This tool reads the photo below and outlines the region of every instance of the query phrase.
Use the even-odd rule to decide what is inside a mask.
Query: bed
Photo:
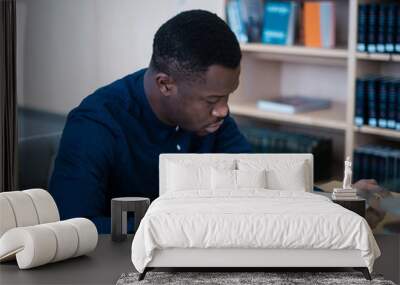
[[[313,158],[311,154],[161,154],[159,164],[160,196],[151,205],[139,226],[132,243],[132,262],[140,274],[139,280],[143,279],[147,271],[156,268],[211,267],[236,268],[243,271],[247,268],[296,267],[351,267],[362,271],[366,279],[370,279],[374,261],[381,254],[368,225],[364,218],[332,202],[329,198],[312,193],[313,187]]]

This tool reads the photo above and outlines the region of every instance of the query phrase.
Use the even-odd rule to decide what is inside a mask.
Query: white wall
[[[17,51],[18,103],[22,106],[59,113],[66,113],[79,104],[82,99],[98,88],[136,70],[147,66],[151,57],[153,36],[159,26],[168,19],[181,11],[198,8],[213,11],[223,18],[224,0],[17,0]]]

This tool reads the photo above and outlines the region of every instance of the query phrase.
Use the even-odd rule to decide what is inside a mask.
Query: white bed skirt
[[[226,249],[216,249],[212,248],[208,249],[186,248],[171,248],[162,250],[156,249],[152,260],[147,265],[147,267],[367,267],[366,262],[362,259],[360,250],[340,250],[318,249]]]

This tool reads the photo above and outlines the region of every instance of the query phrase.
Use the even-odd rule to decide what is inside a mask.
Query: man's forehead
[[[203,83],[203,88],[206,92],[217,96],[218,95],[223,96],[228,94],[234,91],[237,87],[239,81],[240,67],[233,69],[228,68],[217,65],[210,66],[205,74],[205,79]]]

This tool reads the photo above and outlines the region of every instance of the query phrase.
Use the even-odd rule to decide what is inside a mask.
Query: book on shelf
[[[356,195],[348,196],[346,196],[335,194],[333,193],[332,195],[332,199],[337,200],[357,200],[360,198]]]
[[[261,38],[263,23],[264,15],[263,11],[264,1],[262,0],[240,0],[240,13],[242,17],[249,42],[260,42]]]
[[[367,99],[366,92],[366,79],[362,78],[358,78],[356,81],[355,98],[355,113],[354,122],[356,126],[361,126],[365,124],[367,124],[367,104],[366,97]]]
[[[396,116],[396,130],[399,130],[400,132],[400,79],[396,84],[396,90],[397,96],[395,96],[391,97],[394,102],[395,100],[395,105],[394,109],[396,110],[395,118]]]
[[[343,193],[339,191],[335,191],[337,192],[333,192],[332,195],[338,197],[357,197],[357,192],[347,193]]]
[[[245,25],[243,18],[241,14],[240,4],[240,0],[231,0],[227,2],[226,9],[228,24],[240,43],[246,43],[249,41]]]
[[[368,16],[368,22],[367,47],[367,51],[371,53],[373,53],[377,51],[376,47],[377,41],[378,20],[378,9],[379,7],[377,3],[373,3],[369,5]]]
[[[349,196],[350,195],[358,193],[356,189],[347,189],[335,188],[333,191],[333,193],[341,194]]]
[[[354,150],[353,160],[354,164],[353,173],[353,179],[354,181],[365,178],[374,179],[383,187],[395,192],[400,192],[400,148],[396,148],[378,145],[366,145],[358,147]]]
[[[378,80],[374,78],[370,78],[367,82],[367,92],[368,120],[368,125],[372,126],[373,127],[377,127],[379,107],[378,102]]]
[[[394,2],[359,4],[358,11],[357,50],[361,52],[378,53],[400,53],[400,4],[393,1]]]
[[[334,48],[336,40],[336,10],[335,1],[305,1],[303,4],[298,1],[276,0],[227,0],[226,9],[227,21],[232,30],[240,43],[259,42],[275,45],[293,45],[297,38],[300,37],[300,42],[306,46],[313,47]]]
[[[359,199],[357,195],[357,193],[347,193],[333,192],[332,195],[332,199],[339,200],[346,200],[355,199]]]
[[[253,152],[258,153],[313,153],[314,173],[314,181],[331,179],[332,153],[332,139],[327,137],[298,133],[289,132],[274,130],[266,128],[261,128],[240,124],[239,126],[240,130],[252,147]]]
[[[387,5],[387,11],[386,31],[386,35],[385,52],[389,53],[393,53],[395,51],[396,21],[396,5],[392,3]]]
[[[284,113],[293,114],[303,112],[313,111],[318,110],[330,108],[331,104],[330,100],[326,99],[313,98],[309,97],[301,96],[282,96],[269,99],[257,100],[257,106],[260,110],[267,111]]]
[[[305,46],[313,47],[332,48],[335,46],[335,5],[334,1],[307,1],[304,3],[303,14],[302,12],[304,42]]]
[[[396,53],[400,53],[400,4],[396,4],[394,10],[395,8],[395,19],[396,23],[395,34],[395,51]]]
[[[386,32],[387,28],[387,5],[383,3],[378,6],[377,18],[376,39],[376,51],[380,53],[384,53],[386,51],[385,47],[386,47],[387,36]]]
[[[358,7],[358,33],[357,31],[358,39],[357,50],[361,52],[366,52],[367,50],[367,43],[368,25],[368,21],[369,5],[365,4],[360,4]]]
[[[368,125],[373,127],[377,127],[391,129],[400,129],[400,79],[389,77],[367,76],[363,78],[357,78],[355,92],[355,113],[354,122],[356,126]]]
[[[388,97],[387,102],[388,100],[387,107],[388,105],[387,114],[387,127],[390,129],[395,129],[396,125],[397,115],[400,115],[400,81],[398,80],[393,80],[391,81],[387,81],[388,87]],[[399,123],[400,125],[400,121],[399,119]]]
[[[381,128],[387,128],[388,116],[388,81],[384,78],[382,78],[380,83],[379,86],[378,92],[379,94],[378,98],[379,110],[379,115],[378,126]]]
[[[295,33],[296,20],[297,8],[297,3],[294,1],[266,1],[264,5],[264,21],[262,33],[262,42],[267,44],[288,45],[292,45],[294,41]]]

